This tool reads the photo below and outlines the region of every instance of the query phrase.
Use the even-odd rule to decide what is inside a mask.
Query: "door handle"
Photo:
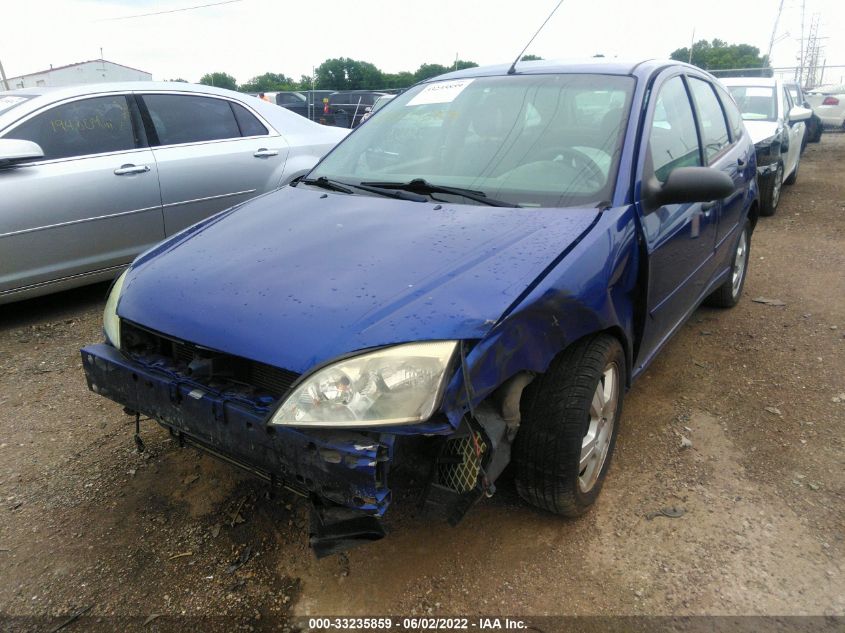
[[[743,158],[741,157],[737,159],[737,165],[740,167],[744,167],[746,164],[746,160]]]
[[[114,170],[114,174],[119,176],[143,173],[151,171],[148,165],[140,165],[126,164]]]
[[[259,148],[253,155],[254,157],[261,158],[276,156],[280,153],[276,150],[272,150],[265,148]]]

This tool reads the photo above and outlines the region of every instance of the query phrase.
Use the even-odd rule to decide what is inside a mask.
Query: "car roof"
[[[625,60],[602,58],[589,58],[585,59],[560,59],[517,62],[514,75],[543,74],[603,74],[633,76],[649,76],[656,71],[669,66],[678,66],[702,72],[700,68],[678,61],[662,59],[649,59]],[[507,75],[511,64],[489,66],[468,68],[438,76],[427,81]]]
[[[30,113],[60,101],[71,98],[113,93],[144,92],[168,92],[227,97],[247,104],[262,115],[279,131],[283,130],[288,136],[301,133],[318,134],[324,127],[277,105],[243,93],[206,85],[177,82],[160,82],[132,81],[86,84],[63,87],[54,87],[26,88],[10,91],[0,91],[0,97],[17,96],[31,97],[26,101],[4,112],[0,112],[0,130]]]
[[[781,80],[770,77],[725,77],[719,79],[723,84],[729,86],[749,86],[772,87],[776,87]]]

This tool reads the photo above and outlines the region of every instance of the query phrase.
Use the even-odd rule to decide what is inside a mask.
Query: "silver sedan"
[[[316,124],[283,108],[246,95],[212,87],[178,83],[135,82],[0,92],[0,304],[112,278],[139,253],[182,229],[228,207],[280,187],[305,173],[349,131]]]

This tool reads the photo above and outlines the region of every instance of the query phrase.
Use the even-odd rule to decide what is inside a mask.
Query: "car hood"
[[[195,225],[138,258],[127,275],[117,312],[122,318],[181,340],[302,373],[320,363],[361,349],[416,340],[481,338],[526,288],[587,231],[600,213],[596,208],[540,209],[423,203],[360,195],[328,193],[302,187],[286,187]]]
[[[777,122],[769,121],[745,121],[744,124],[752,140],[755,144],[770,138],[777,134],[779,127]]]

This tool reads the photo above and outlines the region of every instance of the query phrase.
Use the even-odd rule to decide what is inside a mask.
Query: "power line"
[[[235,3],[244,1],[242,0],[221,0],[221,1],[181,8],[162,11],[140,14],[110,18],[106,18],[99,20],[94,20],[98,22],[103,21],[114,21],[132,19],[181,12],[210,7]]]

